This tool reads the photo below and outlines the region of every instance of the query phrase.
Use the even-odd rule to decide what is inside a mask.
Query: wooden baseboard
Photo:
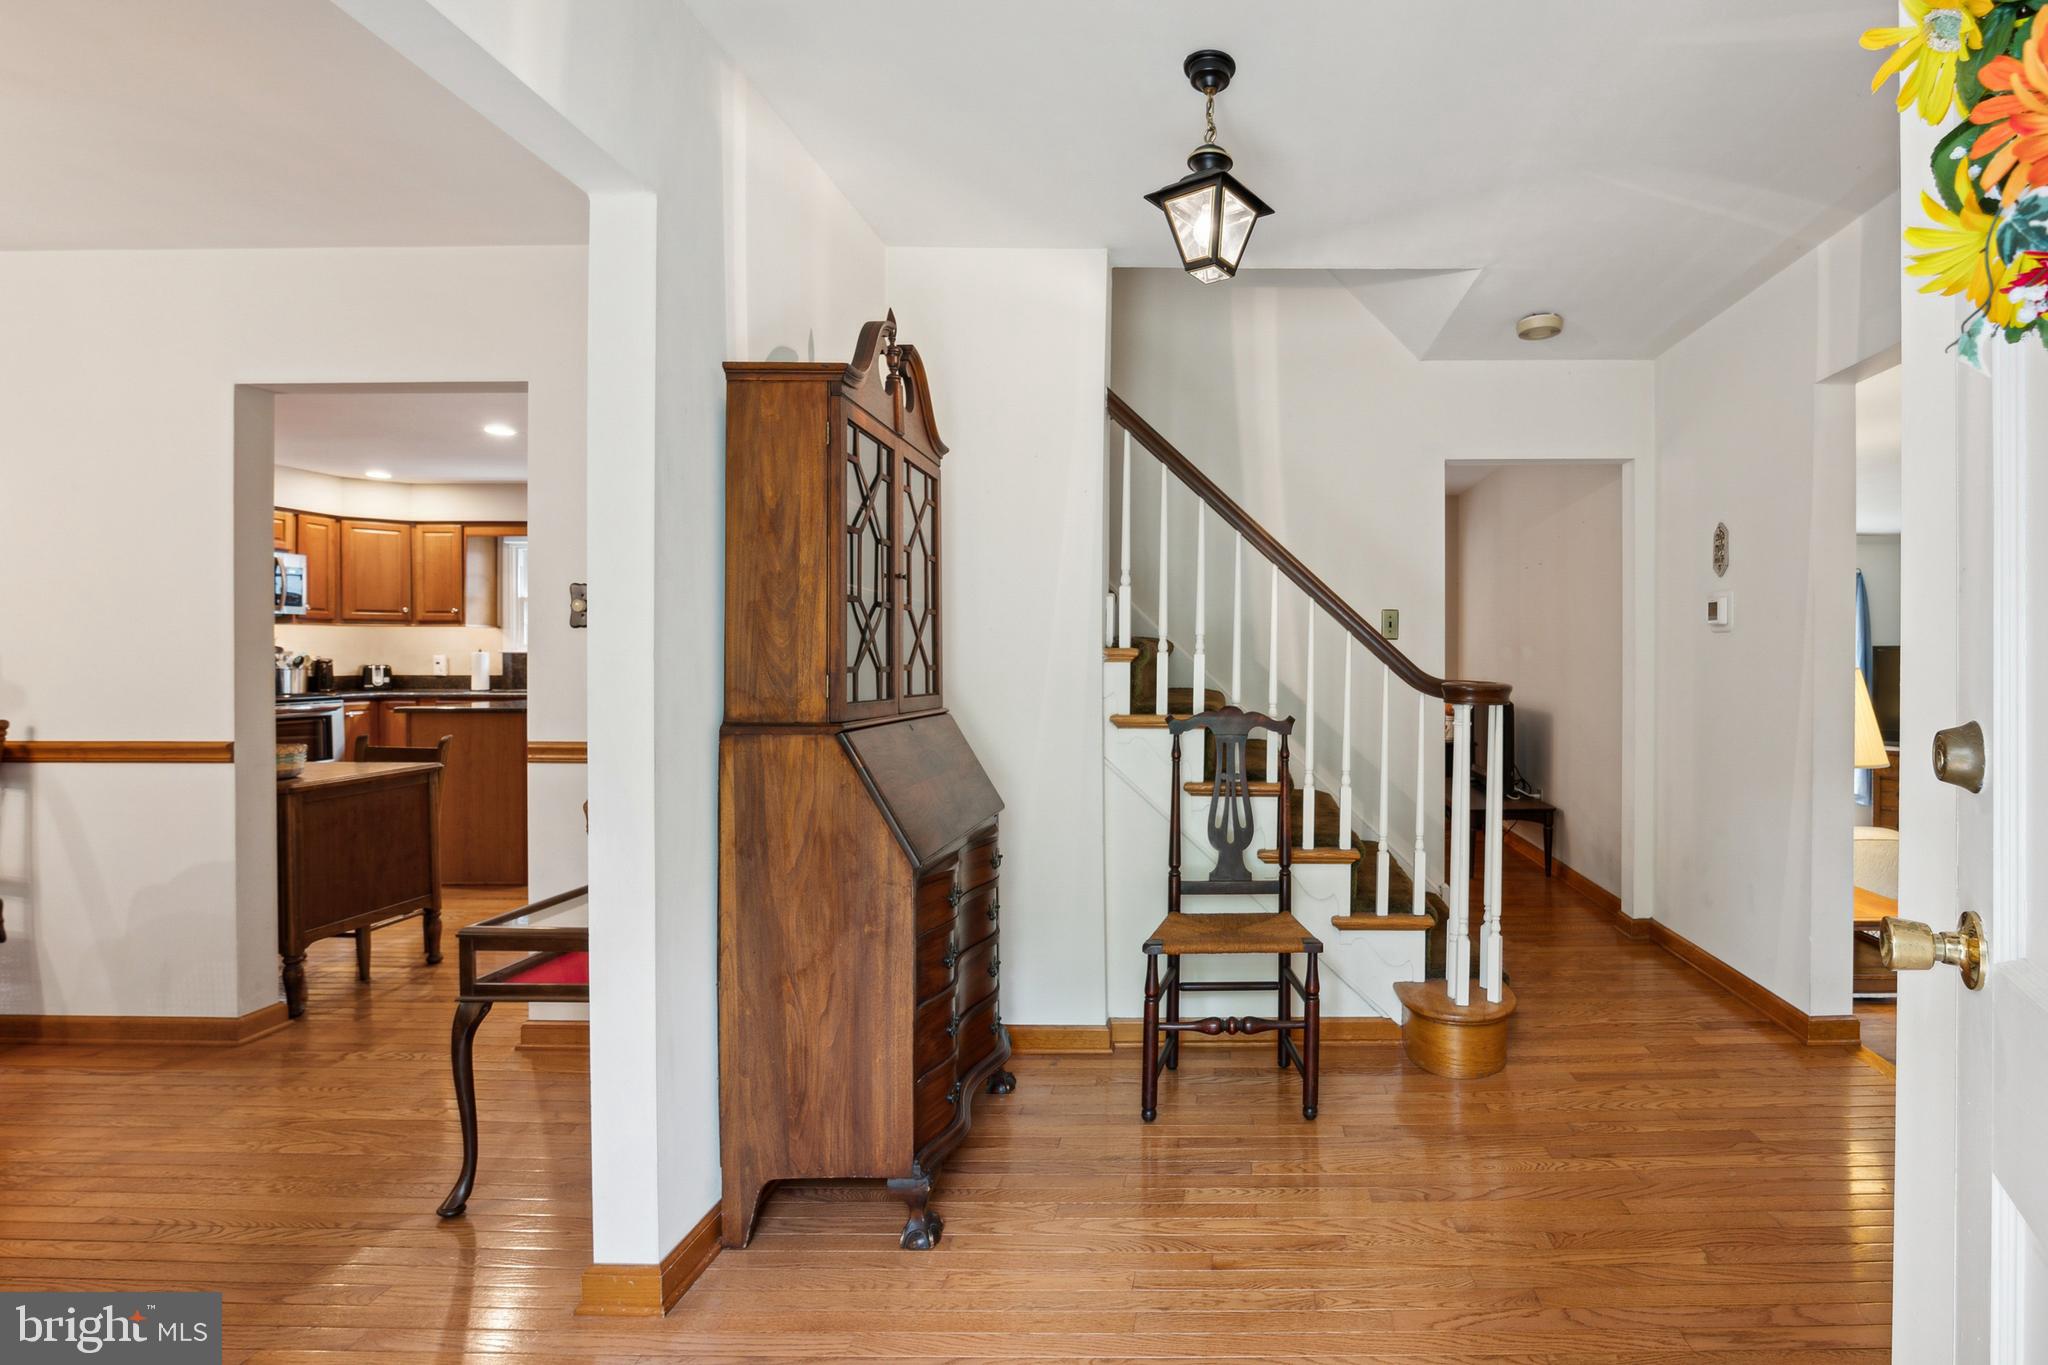
[[[1325,1044],[1398,1042],[1402,1036],[1400,1026],[1391,1019],[1376,1017],[1326,1018],[1321,1021],[1322,1040]],[[1276,1045],[1270,1034],[1209,1036],[1195,1033],[1182,1033],[1187,1046],[1259,1046],[1271,1049]],[[1109,1021],[1110,1037],[1115,1048],[1135,1048],[1142,1042],[1143,1020],[1136,1018],[1118,1018]]]
[[[582,764],[587,763],[587,741],[529,741],[526,746],[528,763],[559,763]]]
[[[1597,907],[1616,917],[1624,914],[1620,898],[1558,858],[1553,857],[1551,878],[1563,881],[1593,901]],[[1540,868],[1544,861],[1541,846],[1511,830],[1503,830],[1503,844],[1507,850]]]
[[[1014,1054],[1064,1055],[1107,1054],[1113,1050],[1109,1026],[1105,1025],[1006,1025]]]
[[[0,757],[9,763],[122,764],[225,764],[234,762],[233,741],[101,741],[79,740],[19,740],[0,743]]]
[[[1672,954],[1806,1044],[1859,1045],[1861,1025],[1855,1016],[1811,1016],[1659,921],[1641,921],[1648,941]]]
[[[540,1020],[528,1019],[522,1023],[515,1051],[587,1051],[589,1046],[589,1024],[587,1020]]]
[[[28,1015],[0,1015],[0,1042],[58,1044],[160,1043],[214,1046],[237,1046],[274,1033],[290,1023],[285,1003],[280,1001],[239,1017]]]
[[[580,1300],[575,1311],[578,1316],[664,1316],[710,1265],[721,1249],[719,1208],[714,1206],[657,1265],[592,1265],[583,1273]]]

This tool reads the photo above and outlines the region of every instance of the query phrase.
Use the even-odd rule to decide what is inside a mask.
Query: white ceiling
[[[1902,528],[1901,368],[1895,367],[1858,382],[1855,390],[1857,458],[1856,521],[1858,534],[1898,534]]]
[[[1884,195],[1897,181],[1897,114],[1868,88],[1876,57],[1857,46],[1863,28],[1896,21],[1894,0],[1721,0],[1714,4],[1605,0],[1516,0],[1454,6],[1303,0],[1281,6],[1202,0],[1041,0],[1017,14],[953,0],[895,0],[886,9],[802,0],[690,0],[692,8],[885,241],[893,245],[1110,247],[1113,265],[1175,265],[1164,222],[1140,196],[1177,177],[1201,131],[1201,103],[1179,68],[1189,50],[1221,46],[1238,59],[1238,78],[1218,100],[1218,130],[1244,181],[1278,210],[1252,233],[1249,266],[1336,269],[1364,299],[1376,291],[1397,315],[1388,325],[1429,358],[1644,357],[1656,354]],[[1538,309],[1563,311],[1568,331],[1540,348],[1515,339],[1512,321]],[[1400,272],[1377,291],[1370,271]]]
[[[394,483],[525,483],[527,475],[526,394],[523,386],[507,385],[481,389],[446,386],[411,386],[388,389],[335,386],[278,392],[274,407],[275,464],[347,478],[363,478],[370,468],[391,472]],[[484,434],[483,425],[494,422],[510,424],[519,434],[507,439]]]
[[[587,239],[586,196],[326,0],[0,0],[0,249],[178,248],[576,243]]]

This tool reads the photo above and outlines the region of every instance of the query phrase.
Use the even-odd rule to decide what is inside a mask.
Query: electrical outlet
[[[1381,613],[1381,623],[1380,632],[1384,638],[1390,641],[1398,639],[1399,635],[1400,613],[1398,609],[1383,609]]]

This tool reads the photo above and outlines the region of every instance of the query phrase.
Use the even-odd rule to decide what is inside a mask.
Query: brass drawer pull
[[[957,962],[960,954],[957,947],[950,946],[943,960],[943,965],[949,970],[953,968]]]
[[[956,906],[963,897],[965,893],[962,889],[956,886],[949,891],[947,899],[949,906]]]
[[[958,1012],[954,1012],[946,1029],[946,1033],[949,1038],[953,1038],[957,1036],[962,1017]]]
[[[962,1084],[957,1078],[947,1092],[946,1100],[949,1105],[957,1107],[962,1091]]]
[[[1000,901],[993,898],[987,911],[987,920],[992,923],[997,920],[1000,907]]]
[[[991,959],[988,969],[988,975],[992,978],[997,977],[1000,964],[999,956]]]
[[[1003,861],[1003,854],[999,851],[992,855],[989,865],[992,870],[999,869]]]

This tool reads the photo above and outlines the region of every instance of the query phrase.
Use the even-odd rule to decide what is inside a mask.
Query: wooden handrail
[[[1404,683],[1421,693],[1455,704],[1493,705],[1507,702],[1512,688],[1506,683],[1442,679],[1428,673],[1403,654],[1114,392],[1106,391],[1109,416],[1309,597]]]

